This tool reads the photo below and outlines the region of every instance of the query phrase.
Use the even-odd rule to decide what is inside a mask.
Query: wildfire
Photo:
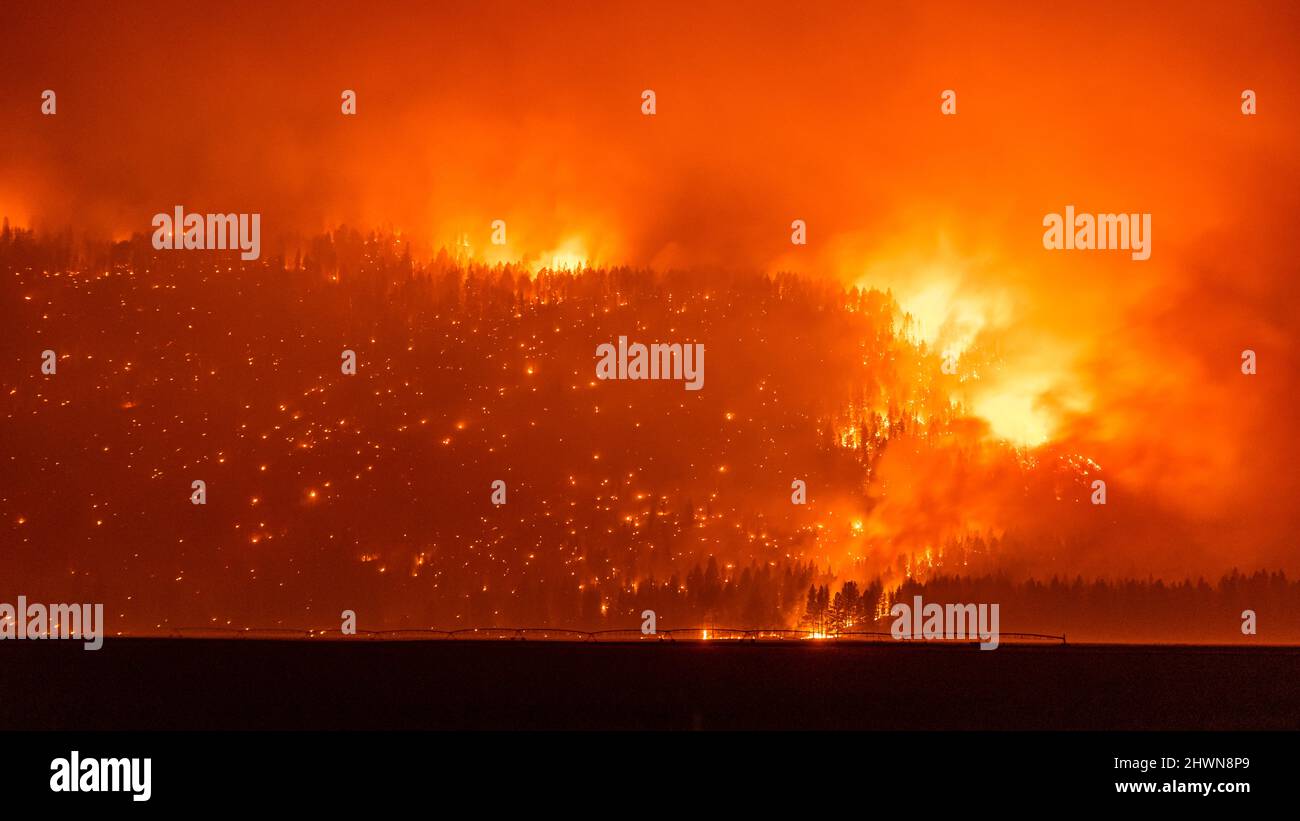
[[[577,238],[570,238],[552,250],[541,253],[534,262],[532,267],[535,273],[544,269],[549,269],[553,271],[580,271],[591,266],[591,261],[584,242]]]

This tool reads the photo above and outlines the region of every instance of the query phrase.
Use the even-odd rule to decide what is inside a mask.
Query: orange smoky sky
[[[964,396],[972,441],[999,437],[1051,454],[1084,453],[1112,480],[1112,514],[1134,525],[1087,569],[1179,573],[1265,565],[1300,570],[1297,533],[1296,308],[1297,127],[1300,123],[1300,9],[1289,3],[648,3],[234,3],[213,9],[173,4],[13,4],[6,10],[0,64],[0,210],[20,224],[118,238],[149,233],[151,216],[179,204],[196,211],[261,212],[266,247],[287,247],[340,225],[394,229],[427,254],[464,240],[486,261],[566,259],[661,269],[790,271],[893,292],[927,341],[944,348],[998,350],[1000,363]],[[1120,252],[1046,252],[1042,218],[1069,205],[1090,213],[1151,213],[1151,258],[1141,263]],[[960,480],[942,458],[912,459],[901,449],[887,457],[874,482],[940,488]],[[927,494],[890,496],[872,526],[936,513]],[[955,488],[967,507],[998,508],[997,487]],[[494,219],[509,225],[505,250],[488,244]],[[40,115],[41,90],[57,91],[58,115]],[[340,115],[342,90],[356,90],[357,116]],[[807,221],[808,245],[790,244],[793,219]],[[1259,374],[1240,373],[1242,350],[1257,351]],[[1241,114],[1242,90],[1257,92],[1258,115]],[[940,115],[943,90],[957,92],[957,115]],[[657,114],[641,114],[644,89],[656,92]]]

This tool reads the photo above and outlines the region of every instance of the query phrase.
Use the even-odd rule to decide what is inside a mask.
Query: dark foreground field
[[[1300,729],[1300,651],[1289,648],[1138,647],[1134,646],[1004,646],[990,653],[963,647],[705,642],[609,644],[547,642],[167,640],[110,638],[99,652],[86,652],[77,641],[7,641],[0,644],[0,729],[411,729],[518,728],[775,729]]]

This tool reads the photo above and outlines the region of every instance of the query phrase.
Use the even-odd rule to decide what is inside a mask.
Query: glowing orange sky
[[[180,203],[193,210],[261,212],[268,247],[343,224],[393,227],[429,251],[465,235],[483,258],[492,219],[509,223],[507,258],[533,260],[559,255],[608,264],[785,269],[893,290],[937,344],[996,343],[1005,367],[967,400],[997,435],[1087,452],[1116,477],[1211,529],[1219,558],[1294,566],[1297,441],[1293,426],[1298,366],[1291,326],[1298,302],[1294,285],[1300,9],[1284,3],[1224,5],[1087,3],[1068,8],[950,4],[634,4],[231,4],[231,11],[180,14],[174,4],[9,8],[0,67],[0,209],[19,223],[122,237],[149,230],[150,215]],[[1153,255],[1143,264],[1122,255],[1045,253],[1041,217],[1071,203],[1083,210],[1153,214]],[[1247,380],[1237,369],[1242,348],[1259,352],[1260,374]],[[58,116],[41,117],[38,96],[45,87],[58,91]],[[809,223],[808,246],[791,247],[788,227],[796,217]],[[358,93],[358,117],[340,116],[339,93],[347,87]],[[1259,115],[1242,117],[1239,94],[1247,87],[1259,94]],[[959,115],[940,117],[939,94],[956,89]],[[641,116],[640,92],[658,93],[658,115]]]

